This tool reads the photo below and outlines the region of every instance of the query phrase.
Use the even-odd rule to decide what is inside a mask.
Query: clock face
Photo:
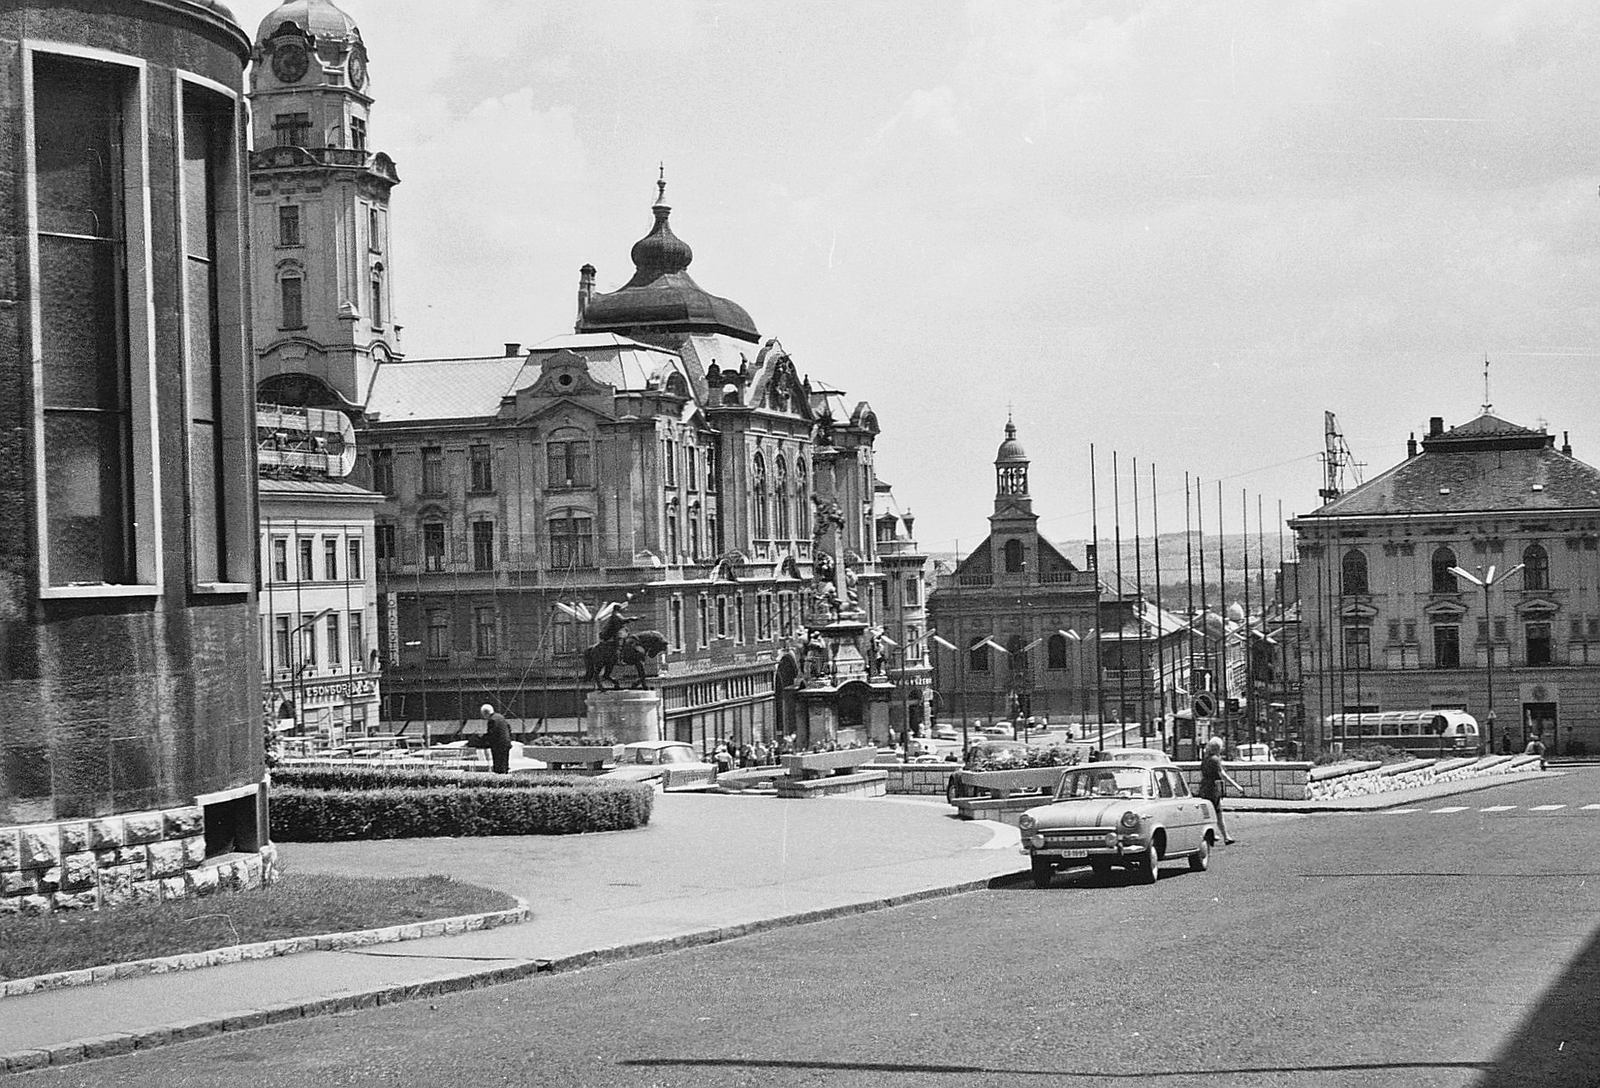
[[[273,51],[272,68],[275,75],[284,82],[291,83],[299,81],[305,74],[308,69],[308,56],[305,50],[297,45],[284,45]]]
[[[365,62],[359,53],[353,53],[348,64],[349,81],[352,87],[359,90],[363,87],[366,80],[366,67]]]

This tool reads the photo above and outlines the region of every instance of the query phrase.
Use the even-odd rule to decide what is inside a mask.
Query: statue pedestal
[[[638,741],[667,739],[662,735],[661,697],[656,690],[616,689],[588,693],[586,700],[588,718],[586,732],[592,735],[613,737],[617,743],[622,744]]]

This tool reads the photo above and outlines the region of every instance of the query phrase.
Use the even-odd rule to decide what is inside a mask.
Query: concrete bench
[[[1029,809],[1050,803],[1051,797],[1047,795],[1032,794],[1015,796],[982,796],[957,798],[953,803],[960,820],[990,820],[1016,826],[1022,813]]]
[[[733,791],[737,791],[768,786],[787,775],[786,769],[781,767],[757,767],[739,769],[719,774],[716,778],[715,785]]]
[[[782,759],[789,778],[800,780],[817,778],[832,775],[849,775],[857,773],[861,766],[877,759],[880,753],[875,747],[784,755]]]
[[[808,778],[784,777],[776,780],[778,798],[847,797],[881,797],[887,793],[887,773],[880,770],[851,773],[837,773],[829,776]]]

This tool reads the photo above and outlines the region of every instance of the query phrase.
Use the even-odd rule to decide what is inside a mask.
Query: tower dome
[[[328,0],[285,0],[262,20],[255,37],[256,44],[262,44],[276,34],[284,24],[291,24],[316,41],[361,41],[360,31],[351,17]]]
[[[753,343],[759,342],[760,336],[749,314],[736,303],[703,290],[686,271],[694,256],[690,247],[673,233],[669,224],[670,207],[664,204],[665,181],[660,179],[652,229],[630,249],[635,271],[629,282],[613,293],[585,295],[577,326],[578,332],[613,332],[631,335],[654,332],[721,333]]]
[[[1009,417],[1005,429],[1005,438],[999,447],[996,457],[996,464],[1004,464],[1027,463],[1029,459],[1025,450],[1016,437],[1016,429],[1012,421]]]

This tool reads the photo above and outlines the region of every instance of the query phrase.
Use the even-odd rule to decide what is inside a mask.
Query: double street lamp
[[[1486,573],[1481,578],[1459,566],[1449,567],[1450,573],[1483,589],[1484,605],[1484,621],[1486,629],[1486,669],[1488,712],[1486,722],[1486,754],[1494,752],[1494,730],[1496,718],[1493,677],[1494,646],[1492,620],[1490,614],[1490,589],[1524,568],[1523,563],[1497,574],[1495,565],[1488,566]]]

